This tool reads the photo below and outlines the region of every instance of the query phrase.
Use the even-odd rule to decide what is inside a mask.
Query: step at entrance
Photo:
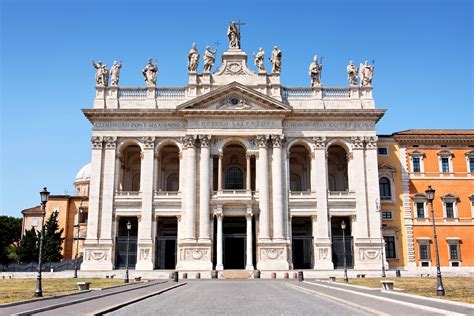
[[[220,277],[227,279],[247,279],[251,277],[253,272],[254,271],[236,270],[223,270],[225,271],[221,272]]]

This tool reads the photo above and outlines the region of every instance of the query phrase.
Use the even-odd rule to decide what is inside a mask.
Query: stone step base
[[[225,270],[220,273],[219,277],[226,279],[247,279],[252,277],[253,271],[237,270]]]

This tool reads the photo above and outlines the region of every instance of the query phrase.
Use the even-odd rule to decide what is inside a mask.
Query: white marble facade
[[[348,236],[352,237],[353,269],[379,269],[381,260],[380,215],[376,210],[379,193],[375,124],[383,116],[384,110],[375,109],[371,86],[333,88],[321,87],[287,88],[280,84],[280,73],[253,72],[247,65],[247,53],[237,48],[231,48],[223,53],[221,66],[214,73],[189,71],[189,85],[178,88],[151,86],[137,88],[97,86],[93,108],[82,110],[93,126],[89,213],[83,270],[109,270],[117,268],[116,236],[125,236],[120,218],[136,220],[136,270],[175,269],[182,271],[206,271],[238,268],[250,270],[278,271],[302,267],[320,270],[334,270],[332,237],[336,233],[339,219],[347,219]],[[297,228],[305,240],[310,240],[310,248],[293,249]],[[169,250],[170,261],[165,261],[166,251],[158,247],[175,245],[175,252]],[[166,233],[167,222],[162,219],[177,223],[177,230]],[[166,240],[175,238],[176,244],[163,242],[158,244],[158,237]],[[158,82],[166,81],[158,76]]]

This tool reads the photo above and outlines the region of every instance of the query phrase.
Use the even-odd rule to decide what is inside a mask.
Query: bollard
[[[198,271],[195,275],[195,279],[200,279],[201,275]]]
[[[401,277],[401,271],[400,270],[396,270],[396,277]]]
[[[255,270],[254,273],[254,278],[260,278],[260,270]]]
[[[183,273],[182,277],[183,279],[187,279],[188,278],[188,274],[187,273]]]
[[[218,271],[216,270],[212,270],[211,273],[211,278],[213,279],[217,279],[218,277]]]
[[[303,282],[304,280],[303,271],[299,271],[298,274],[298,280],[299,282]]]
[[[174,271],[173,274],[173,280],[174,282],[178,282],[179,278],[179,274],[178,271]]]
[[[284,273],[284,278],[287,279],[289,278],[289,273],[287,272]]]
[[[273,272],[272,271],[271,276],[272,279],[276,279],[276,274],[277,273]]]

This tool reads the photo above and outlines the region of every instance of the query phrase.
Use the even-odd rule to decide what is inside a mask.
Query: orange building
[[[408,130],[392,134],[394,139],[398,142],[403,171],[401,177],[404,191],[401,212],[404,217],[404,229],[407,235],[406,240],[407,266],[421,269],[436,265],[433,225],[431,209],[426,197],[425,190],[430,186],[436,191],[433,205],[440,259],[440,264],[444,269],[453,270],[462,268],[468,270],[474,266],[474,130]]]
[[[78,173],[74,182],[76,192],[72,195],[57,195],[51,194],[46,205],[45,223],[53,212],[57,212],[59,229],[64,229],[62,238],[64,237],[62,253],[65,259],[74,259],[77,251],[77,233],[78,213],[79,207],[82,203],[83,212],[79,217],[79,256],[82,256],[82,245],[86,235],[88,211],[88,202],[90,171],[90,164],[86,164]],[[41,230],[42,219],[40,206],[22,210],[23,217],[22,234],[33,227],[38,230]]]

